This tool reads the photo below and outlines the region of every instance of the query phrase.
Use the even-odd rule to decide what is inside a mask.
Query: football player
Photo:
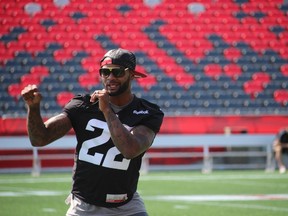
[[[283,130],[280,131],[277,135],[275,141],[274,139],[273,147],[275,154],[275,159],[277,163],[279,170],[280,173],[282,174],[286,172],[286,167],[283,162],[282,158],[282,154],[287,154],[288,152],[288,127]]]
[[[137,192],[137,186],[142,157],[151,145],[161,126],[164,115],[157,105],[137,97],[132,93],[131,84],[134,79],[146,77],[146,74],[135,71],[136,63],[136,57],[132,52],[122,49],[113,49],[106,53],[100,63],[99,75],[103,84],[103,89],[98,89],[89,95],[79,95],[75,97],[64,107],[63,112],[43,122],[40,112],[40,105],[42,97],[36,85],[29,85],[23,89],[21,94],[28,107],[27,121],[28,135],[33,146],[44,146],[62,137],[73,128],[77,140],[72,189],[68,201],[70,207],[67,212],[67,216],[77,215],[86,216],[103,216],[107,215],[128,216],[146,216],[147,214],[143,201]]]

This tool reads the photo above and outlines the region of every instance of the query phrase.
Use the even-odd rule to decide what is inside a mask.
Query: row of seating
[[[287,7],[282,1],[274,0],[263,2],[239,0],[226,1],[220,4],[209,1],[199,1],[205,10],[197,14],[190,10],[190,1],[182,0],[177,3],[170,1],[162,1],[152,8],[143,1],[127,1],[116,1],[108,6],[106,1],[72,1],[60,8],[52,2],[35,1],[41,6],[41,11],[31,15],[25,14],[23,7],[31,1],[0,1],[0,21],[1,25],[0,36],[0,115],[20,116],[25,114],[25,106],[19,95],[24,86],[32,83],[38,85],[44,96],[42,108],[46,116],[59,111],[70,98],[79,93],[88,93],[96,88],[102,88],[98,77],[99,61],[105,52],[110,49],[121,47],[134,51],[137,57],[137,69],[149,74],[148,78],[135,81],[133,85],[134,94],[157,102],[168,115],[221,114],[272,114],[287,113],[288,52],[287,47]]]

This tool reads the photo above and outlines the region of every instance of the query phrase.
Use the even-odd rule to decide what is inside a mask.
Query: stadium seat
[[[218,76],[222,74],[222,67],[220,65],[216,64],[206,64],[208,65],[204,66],[204,73],[208,76],[214,78],[216,76]]]
[[[37,74],[26,74],[22,76],[20,82],[21,80],[21,86],[26,86],[30,84],[39,85],[39,84],[41,81],[41,76]]]
[[[193,85],[195,81],[194,82],[194,77],[190,74],[186,74],[182,73],[184,74],[178,74],[174,76],[174,78],[177,84],[181,85],[179,86],[184,86],[184,87],[186,86]]]
[[[252,79],[258,82],[263,82],[261,83],[266,84],[270,82],[270,75],[267,73],[261,72],[257,72],[252,75]]]
[[[288,100],[288,90],[284,89],[286,90],[276,90],[274,93],[274,97],[275,101],[282,104],[286,104],[287,106]]]
[[[10,84],[8,87],[8,91],[9,95],[15,98],[19,98],[22,90],[23,90],[23,86],[21,84],[17,83],[12,83],[14,84]]]
[[[56,99],[59,106],[63,107],[75,96],[74,93],[68,92],[61,92],[57,94]]]
[[[93,86],[97,86],[95,85],[99,84],[99,75],[95,73],[88,73],[86,74],[81,74],[78,79],[78,81],[80,85],[81,86],[86,89],[88,89],[92,87]]]
[[[237,64],[233,63],[229,64],[228,64],[223,67],[223,73],[228,76],[235,80],[237,80],[238,77],[241,76],[242,72],[242,68]]]
[[[280,68],[280,70],[284,76],[288,76],[288,62],[287,64],[283,64]]]
[[[260,82],[256,81],[249,81],[245,82],[243,86],[244,90],[246,93],[251,95],[251,96],[256,93],[262,92],[264,89],[263,84],[260,80]]]
[[[138,79],[136,80],[137,82],[142,88],[148,90],[146,89],[150,89],[150,87],[157,84],[157,81],[155,77],[156,76],[150,75],[144,79]]]

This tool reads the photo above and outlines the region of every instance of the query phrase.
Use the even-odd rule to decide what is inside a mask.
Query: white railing
[[[265,157],[266,161],[265,168],[267,171],[274,170],[274,164],[272,147],[272,143],[275,135],[267,134],[239,134],[225,135],[219,134],[185,135],[180,135],[161,135],[155,138],[154,143],[152,147],[154,149],[163,149],[179,147],[178,148],[200,147],[204,148],[202,152],[187,152],[186,150],[182,152],[153,152],[147,153],[144,159],[144,165],[148,172],[149,166],[149,159],[154,158],[180,158],[203,157],[202,172],[207,173],[212,171],[213,167],[213,158],[222,157]],[[211,147],[222,147],[226,148],[226,151],[220,152],[215,152],[211,151]],[[227,168],[234,166],[232,165],[228,165]],[[251,150],[251,148],[258,148],[255,150]],[[244,166],[249,167],[245,165]]]
[[[158,149],[158,152],[148,151],[144,156],[142,171],[144,172],[148,172],[152,166],[148,165],[151,158],[203,158],[202,164],[201,166],[202,172],[207,173],[212,171],[215,165],[213,160],[214,158],[237,157],[249,157],[253,158],[260,157],[264,157],[267,162],[263,165],[267,171],[270,170],[274,170],[274,164],[272,146],[274,135],[268,134],[233,134],[229,135],[215,134],[188,135],[174,134],[164,135],[160,133],[155,139],[151,149]],[[36,175],[40,173],[41,167],[41,160],[45,159],[58,160],[70,158],[73,159],[73,154],[38,155],[38,149],[31,146],[28,136],[17,136],[15,137],[0,137],[0,150],[25,150],[29,149],[34,151],[31,155],[25,155],[21,156],[17,155],[4,155],[0,156],[0,160],[18,160],[33,159],[33,173]],[[76,141],[75,136],[66,136],[45,147],[41,147],[41,149],[74,149],[76,145]],[[190,148],[193,147],[199,147],[203,148],[203,152],[187,152],[186,150],[182,152],[162,152],[161,149],[174,148]],[[223,147],[227,150],[219,152],[215,152],[211,151],[211,147]],[[245,164],[242,168],[249,168]],[[229,166],[233,169],[233,164]]]

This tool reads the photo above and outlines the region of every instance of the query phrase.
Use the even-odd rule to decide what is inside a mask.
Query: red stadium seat
[[[167,76],[173,77],[178,74],[185,73],[185,72],[184,68],[179,65],[178,66],[175,62],[174,64],[169,64],[161,65],[160,67],[163,69]]]
[[[9,49],[6,49],[4,45],[3,44],[2,46],[0,42],[0,57],[1,56],[0,60],[0,64],[3,63],[1,64],[6,64],[4,63],[8,60],[10,60],[14,58],[14,51]]]
[[[136,79],[137,83],[146,90],[151,88],[151,86],[153,86],[157,84],[157,81],[155,77],[156,76],[150,75],[148,76],[144,79]]]
[[[288,77],[288,64],[283,64],[280,68],[281,71],[283,75]]]
[[[264,84],[266,84],[270,82],[270,75],[268,73],[262,72],[256,72],[258,73],[254,73],[252,76],[252,78],[254,81],[261,82]]]
[[[227,59],[232,60],[240,58],[242,55],[241,51],[239,49],[231,47],[232,48],[226,48],[223,52],[224,55]]]
[[[44,66],[35,66],[31,68],[30,71],[31,74],[37,74],[39,76],[48,76],[49,74],[49,68]]]
[[[261,81],[257,81],[251,80],[252,81],[248,81],[244,83],[243,87],[245,92],[250,95],[253,96],[255,94],[262,92],[264,90],[263,83]]]
[[[281,56],[282,57],[287,60],[288,60],[288,52],[287,48],[283,48],[283,45],[279,50],[279,52]]]
[[[223,68],[224,75],[225,73],[228,76],[233,78],[234,80],[242,74],[242,68],[237,64],[236,64],[230,63],[232,64],[225,65]]]
[[[41,81],[41,76],[37,74],[26,74],[22,76],[21,79],[21,84],[19,85],[26,86],[30,84],[33,84],[38,85]]]
[[[16,83],[14,84],[10,84],[8,87],[8,92],[10,96],[17,98],[19,98],[21,94],[22,89],[23,91],[23,86],[20,84]]]
[[[279,103],[286,104],[288,103],[288,90],[284,89],[286,90],[282,89],[284,90],[277,90],[275,91],[273,96],[274,96],[275,101]]]
[[[54,56],[55,60],[59,61],[72,59],[73,55],[73,50],[72,50],[60,49],[62,50],[57,50],[54,52]]]
[[[98,84],[99,84],[99,77],[98,73],[85,73],[87,74],[83,74],[79,76],[78,81],[81,87],[82,86],[84,88],[89,89],[89,88]]]
[[[56,99],[57,103],[62,107],[64,107],[75,95],[73,93],[69,92],[61,92],[57,94]]]
[[[186,87],[187,86],[193,85],[195,82],[194,77],[190,74],[176,74],[178,75],[174,76],[174,78],[176,82],[178,85]]]
[[[222,69],[221,65],[217,64],[209,64],[205,66],[204,67],[204,73],[208,76],[213,78],[222,74]]]

